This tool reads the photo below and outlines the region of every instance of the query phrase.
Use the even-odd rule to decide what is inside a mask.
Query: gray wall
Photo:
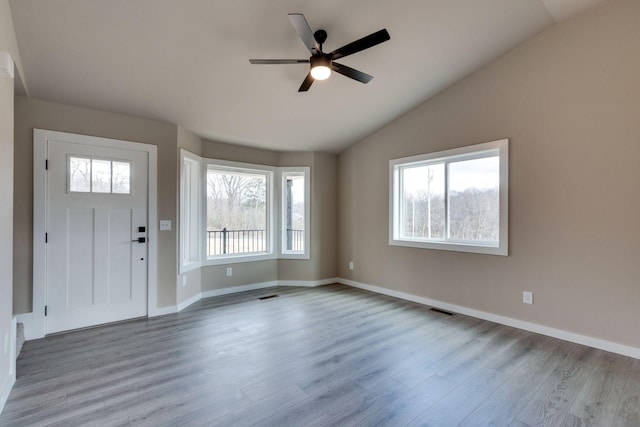
[[[640,166],[640,48],[640,0],[614,2],[551,28],[343,152],[339,158],[340,182],[340,215],[339,276],[356,281],[633,346],[640,347],[640,264],[637,257],[640,252]],[[388,163],[390,159],[500,139],[510,137],[510,257],[504,257],[388,246]],[[522,305],[522,290],[535,292],[535,305]],[[354,271],[347,270],[350,259],[356,263]]]
[[[174,225],[172,231],[158,231],[158,296],[157,302],[159,307],[172,306],[176,304],[176,244],[177,229],[176,225],[177,175],[177,126],[157,121],[59,104],[22,97],[15,97],[15,166],[14,223],[14,314],[32,312],[33,204],[33,129],[37,128],[153,144],[158,147],[158,219],[170,219]]]

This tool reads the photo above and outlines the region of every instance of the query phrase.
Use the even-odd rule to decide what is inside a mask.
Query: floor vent
[[[430,310],[439,313],[444,314],[449,316],[453,316],[454,314],[454,313],[447,311],[436,308],[430,308]]]
[[[264,300],[278,297],[278,295],[274,294],[272,295],[270,295],[257,298],[260,300]]]

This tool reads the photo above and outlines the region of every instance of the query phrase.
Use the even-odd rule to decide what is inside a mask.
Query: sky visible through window
[[[450,178],[449,187],[449,191],[460,192],[470,188],[475,188],[482,190],[498,188],[499,184],[499,156],[450,163],[452,176]],[[428,191],[428,172],[431,168],[431,193],[435,195],[443,195],[444,189],[444,165],[441,163],[427,166],[408,167],[403,169],[404,177],[403,183],[405,192],[409,194],[415,194],[421,191]]]

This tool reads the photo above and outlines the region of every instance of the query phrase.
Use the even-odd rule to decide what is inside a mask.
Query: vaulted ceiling
[[[179,0],[10,0],[23,68],[18,91],[39,99],[151,118],[178,124],[207,139],[277,150],[318,150],[338,152],[405,113],[427,99],[545,29],[605,0],[401,0],[372,2],[368,0],[273,0],[269,1]],[[308,93],[296,92],[308,71],[308,64],[284,65],[250,65],[248,58],[306,58],[310,55],[286,16],[294,11],[304,14],[313,30],[322,28],[328,32],[326,52],[385,27],[392,40],[343,59],[339,62],[375,76],[365,85],[335,74],[326,81],[315,82]]]

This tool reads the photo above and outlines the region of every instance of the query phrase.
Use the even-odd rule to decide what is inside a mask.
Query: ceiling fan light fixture
[[[288,14],[291,23],[312,56],[308,59],[249,59],[250,64],[295,64],[306,63],[310,64],[310,69],[297,92],[307,92],[312,85],[314,81],[328,79],[333,71],[344,76],[364,84],[368,83],[373,77],[360,71],[334,61],[370,48],[391,39],[387,29],[380,30],[345,45],[328,53],[323,52],[323,45],[327,38],[327,31],[320,29],[313,32],[303,14],[299,13]]]
[[[311,57],[311,68],[310,72],[312,77],[316,80],[324,80],[328,78],[331,74],[331,69],[330,67],[331,63],[330,59],[324,56],[317,57]]]

